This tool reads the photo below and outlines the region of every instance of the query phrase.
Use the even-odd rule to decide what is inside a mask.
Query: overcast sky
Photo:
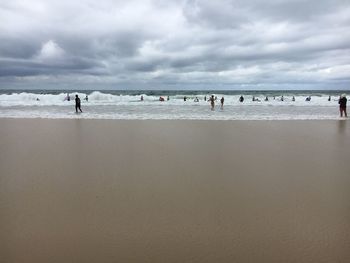
[[[350,0],[171,0],[81,0],[77,1],[67,0],[0,0],[0,89],[17,88],[76,88],[158,89],[350,89]]]

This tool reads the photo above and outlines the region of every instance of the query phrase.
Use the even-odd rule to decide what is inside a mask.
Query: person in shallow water
[[[223,109],[224,103],[224,97],[222,97],[220,101],[221,103],[221,109]]]
[[[343,113],[345,117],[347,117],[347,113],[346,109],[347,99],[345,94],[344,95],[343,93],[339,99],[338,104],[339,102],[340,117],[343,117]]]
[[[211,109],[213,112],[215,105],[215,100],[214,95],[212,95],[209,100],[211,105]]]
[[[242,103],[244,101],[244,97],[242,96],[240,96],[239,101]]]
[[[76,113],[78,113],[78,108],[80,112],[82,112],[81,107],[81,103],[80,99],[78,95],[76,95],[75,101],[75,105]]]

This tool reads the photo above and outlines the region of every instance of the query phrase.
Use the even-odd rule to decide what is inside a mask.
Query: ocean
[[[53,90],[0,90],[0,118],[49,118],[58,119],[75,118],[98,119],[154,119],[158,120],[167,119],[202,120],[305,120],[328,119],[338,119],[338,98],[345,91],[279,91],[195,91],[189,90],[185,91],[179,90],[175,91],[125,90],[103,90],[95,91],[77,90],[73,91]],[[77,93],[81,99],[82,114],[75,114],[74,98]],[[214,110],[211,110],[208,98],[213,94],[217,99]],[[224,107],[220,108],[220,100],[224,96]],[[244,97],[244,102],[239,102],[240,95]],[[160,97],[164,97],[164,101],[159,101]],[[68,93],[71,100],[67,100]],[[312,99],[306,102],[307,97]],[[88,95],[88,101],[84,100]],[[140,100],[143,95],[143,101]],[[185,96],[187,100],[183,101]],[[252,101],[254,96],[256,100]]]

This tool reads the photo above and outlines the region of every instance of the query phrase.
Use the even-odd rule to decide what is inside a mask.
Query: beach
[[[159,120],[8,119],[2,118],[0,125],[0,262],[8,263],[75,262],[296,262],[350,262],[350,123],[346,120],[241,121]]]

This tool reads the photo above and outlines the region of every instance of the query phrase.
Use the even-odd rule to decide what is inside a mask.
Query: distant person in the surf
[[[75,105],[76,113],[78,113],[78,109],[81,113],[82,112],[81,107],[81,103],[80,99],[78,95],[76,95],[75,100]]]
[[[292,99],[292,101],[295,101],[295,96],[293,96]]]
[[[143,95],[142,94],[140,100],[143,101],[144,99]]]
[[[215,105],[215,100],[214,95],[212,95],[209,100],[211,105],[211,109],[213,112]]]
[[[86,95],[85,99],[88,103],[88,95]]]
[[[163,102],[164,101],[165,101],[163,97],[159,97],[159,101]]]
[[[340,117],[343,117],[343,113],[346,118],[347,116],[347,112],[346,107],[347,103],[347,99],[345,94],[342,94],[339,99],[338,104],[339,102]]]
[[[187,101],[187,97],[185,95],[184,97],[184,101]]]
[[[282,94],[281,99],[281,101],[284,101],[284,96]]]
[[[244,97],[241,95],[239,99],[239,103],[240,101],[241,103],[244,101]]]
[[[265,99],[265,101],[269,101],[268,96],[266,96]]]
[[[167,101],[171,100],[170,99],[169,95],[168,97],[167,95]]]
[[[66,100],[69,101],[70,101],[70,96],[68,92],[67,95]]]
[[[194,102],[199,102],[199,100],[197,96],[194,100]]]
[[[224,103],[224,97],[222,97],[220,101],[221,105],[221,109],[223,109]]]
[[[304,100],[307,101],[311,101],[311,96],[309,96]]]
[[[208,100],[207,99],[206,95],[204,98],[204,101]]]
[[[328,101],[331,101],[331,96],[329,96]]]

